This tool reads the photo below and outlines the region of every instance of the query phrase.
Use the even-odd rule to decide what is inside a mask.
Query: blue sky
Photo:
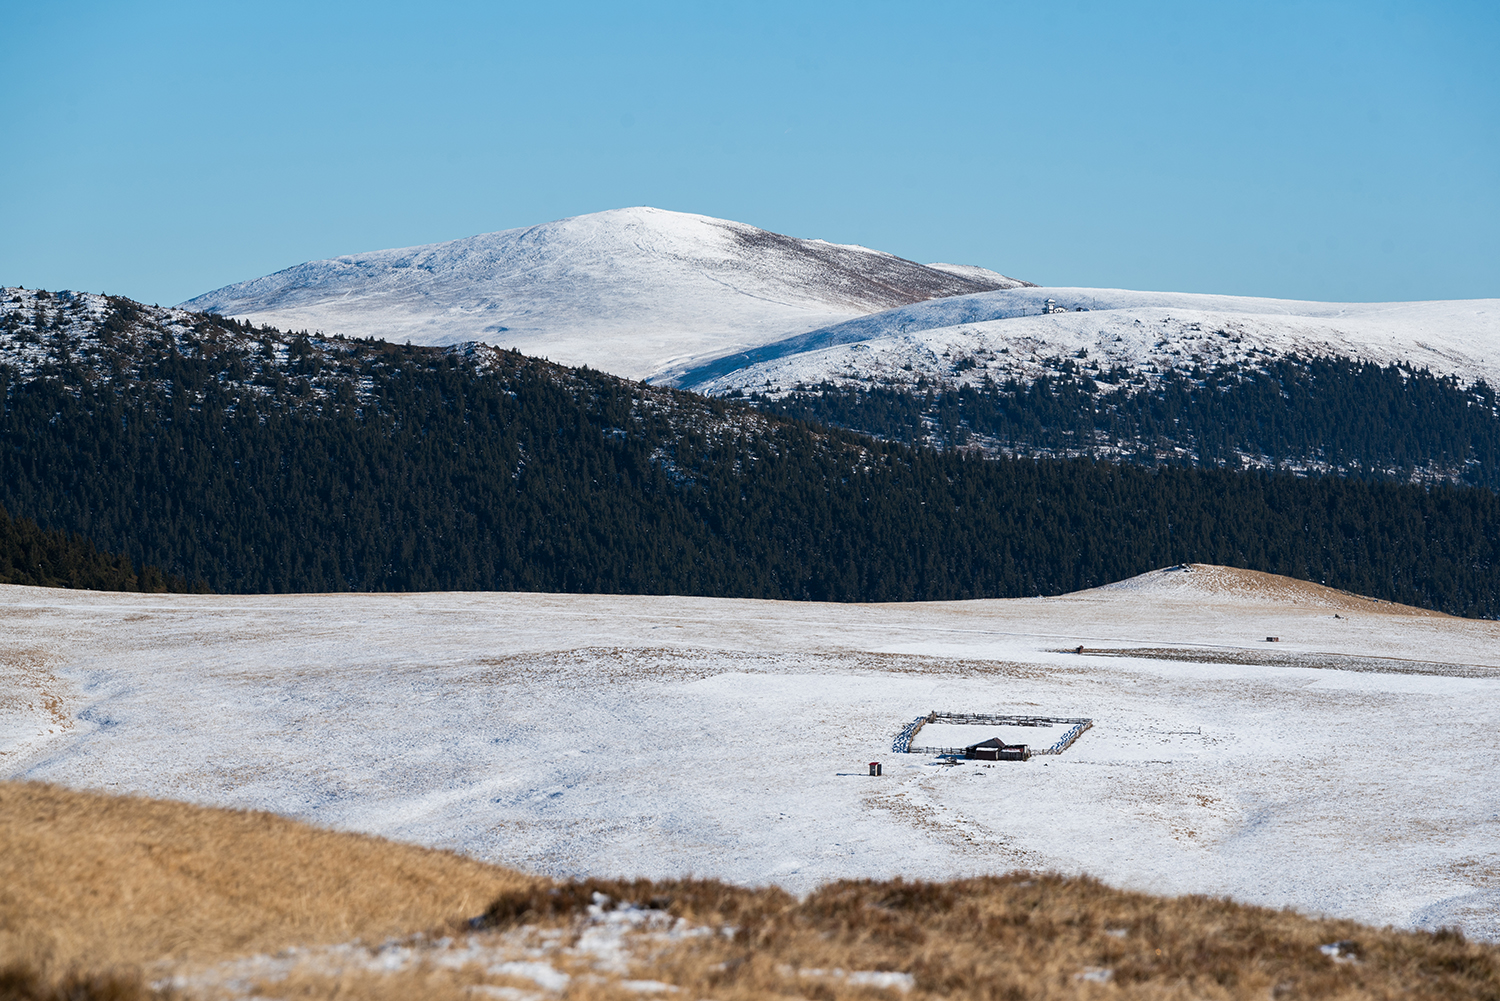
[[[8,3],[0,36],[0,283],[113,292],[163,304],[314,258],[432,242],[636,203],[731,218],[793,235],[864,244],[918,260],[979,264],[1041,283],[1355,300],[1500,297],[1500,5],[1493,3],[1024,3],[628,4]]]

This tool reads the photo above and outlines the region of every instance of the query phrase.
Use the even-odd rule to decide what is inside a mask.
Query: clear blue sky
[[[1356,300],[1500,297],[1500,3],[1012,3],[499,4],[483,3],[4,3],[0,21],[0,283],[113,292],[163,304],[314,258],[432,242],[636,203],[731,218],[797,236],[863,244],[919,260],[979,264],[1042,283]]]

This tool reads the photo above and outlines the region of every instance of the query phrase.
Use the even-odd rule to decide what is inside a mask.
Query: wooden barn
[[[1022,744],[1008,745],[998,738],[993,738],[965,747],[964,758],[969,760],[1016,761],[1024,761],[1029,759],[1031,755],[1028,747]]]

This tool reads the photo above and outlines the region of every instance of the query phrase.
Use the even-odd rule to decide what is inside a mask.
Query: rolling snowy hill
[[[1136,462],[1265,469],[1423,482],[1445,481],[1500,486],[1500,412],[1493,390],[1500,382],[1500,300],[1344,304],[1121,290],[1027,287],[914,304],[854,319],[711,361],[677,376],[676,385],[712,395],[747,395],[775,413],[915,444],[976,449],[988,455],[1048,455]]]
[[[676,378],[675,385],[713,394],[823,384],[914,385],[920,381],[952,386],[1015,378],[1023,382],[1076,369],[1157,372],[1223,365],[1253,365],[1266,358],[1339,356],[1380,364],[1429,369],[1435,374],[1500,384],[1500,299],[1383,303],[1324,303],[1231,296],[1104,289],[1027,287],[988,292],[902,306],[786,338],[688,370]]]
[[[476,340],[573,365],[587,365],[630,378],[669,377],[707,360],[879,310],[929,299],[1025,285],[983,268],[943,264],[929,267],[875,250],[783,236],[737,222],[636,206],[432,245],[359,254],[304,264],[197,296],[183,306],[281,327],[440,345]]]

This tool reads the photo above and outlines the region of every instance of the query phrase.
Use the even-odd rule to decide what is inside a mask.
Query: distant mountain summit
[[[947,264],[925,265],[867,248],[784,236],[738,222],[637,206],[425,246],[377,251],[311,262],[194,297],[182,306],[287,328],[434,345],[481,341],[570,364],[585,364],[631,378],[671,378],[714,358],[882,310],[937,298],[1019,287],[1030,284],[982,268]]]

